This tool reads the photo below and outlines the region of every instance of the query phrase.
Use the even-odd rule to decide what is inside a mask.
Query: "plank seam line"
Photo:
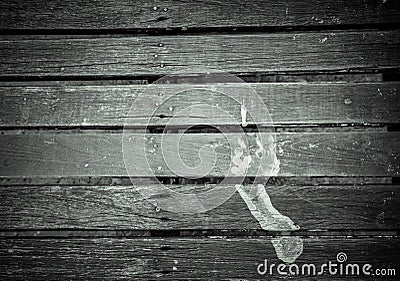
[[[344,235],[362,233],[392,233],[400,231],[400,229],[395,228],[391,229],[373,229],[369,228],[361,229],[355,229],[347,230],[342,228],[338,229],[314,230],[307,230],[303,229],[297,230],[287,230],[281,231],[257,229],[211,229],[213,228],[205,229],[192,229],[188,228],[180,229],[135,229],[123,228],[119,229],[91,228],[74,228],[63,227],[59,228],[32,228],[6,229],[0,228],[0,234],[10,233],[11,235],[21,233],[21,234],[35,232],[39,235],[54,233],[70,233],[68,232],[96,233],[100,234],[105,233],[132,234],[147,234],[149,233],[153,235],[174,235],[178,236],[195,234],[200,235],[226,234],[233,233],[237,235],[274,235],[279,234],[284,235],[323,234],[344,233]]]
[[[400,177],[378,176],[345,176],[341,177],[327,176],[310,176],[308,177],[282,176],[280,177],[269,177],[266,186],[335,186],[339,184],[347,187],[356,185],[363,186],[377,185],[394,186],[400,184]],[[111,186],[120,187],[132,186],[131,177],[125,176],[102,176],[98,177],[84,176],[74,176],[50,178],[36,177],[29,178],[25,177],[17,178],[12,178],[0,176],[0,188],[3,186]],[[218,184],[226,178],[222,177],[206,177],[194,180],[177,177],[167,177],[157,177],[158,182],[165,184],[176,185],[181,185]],[[156,182],[154,178],[144,177],[137,177],[138,182],[137,185],[148,185]],[[243,184],[250,184],[254,182],[254,177],[244,177]],[[236,179],[231,179],[234,183]],[[11,181],[11,185],[6,183]],[[231,180],[228,178],[227,181]]]
[[[217,134],[221,132],[220,128],[229,129],[231,133],[239,133],[243,132],[247,133],[260,132],[268,132],[275,133],[284,132],[290,130],[290,132],[311,132],[308,130],[313,129],[317,132],[322,132],[326,129],[330,129],[330,132],[335,132],[339,133],[349,129],[376,129],[381,128],[393,132],[400,131],[400,123],[357,123],[351,122],[345,123],[321,123],[299,124],[278,124],[270,126],[258,126],[253,124],[249,124],[245,127],[237,125],[223,125],[196,126],[186,129],[185,124],[179,125],[169,125],[167,131],[165,125],[141,125],[133,127],[129,127],[118,125],[82,125],[44,126],[40,125],[18,126],[0,126],[0,134],[12,134],[14,130],[19,134],[23,134],[27,132],[54,131],[53,133],[70,131],[72,133],[83,133],[92,131],[108,133],[122,133],[124,129],[127,130],[142,132],[146,129],[146,133],[152,134],[171,133],[179,133],[181,129],[185,129],[185,134],[217,133]]]
[[[400,66],[396,67],[382,67],[372,68],[368,67],[354,68],[330,69],[324,70],[308,70],[298,71],[299,70],[288,71],[252,72],[231,72],[235,75],[244,80],[249,80],[254,77],[256,81],[262,79],[262,77],[271,77],[275,76],[279,77],[291,75],[292,76],[319,75],[346,75],[369,74],[382,74],[389,82],[400,81]],[[0,82],[41,82],[53,82],[64,82],[69,81],[73,82],[80,81],[78,82],[97,81],[113,81],[122,80],[120,81],[135,80],[146,81],[150,84],[160,79],[163,75],[86,75],[72,75],[56,76],[48,75],[44,76],[40,75],[34,76],[21,75],[23,76],[13,75],[9,75],[5,76],[0,74]],[[265,84],[270,82],[261,82]],[[255,84],[259,82],[251,82]]]
[[[141,238],[199,238],[227,238],[231,237],[240,238],[261,238],[285,236],[308,237],[351,237],[356,238],[379,237],[394,237],[398,238],[399,234],[399,230],[338,230],[316,231],[301,230],[299,231],[280,231],[250,230],[190,230],[182,230],[178,229],[170,230],[124,230],[72,229],[40,229],[18,230],[0,230],[0,239],[41,239],[48,238],[52,239],[61,238]]]
[[[91,29],[51,29],[47,28],[41,29],[28,29],[4,28],[0,29],[0,35],[64,35],[77,36],[82,35],[113,36],[117,35],[122,36],[141,36],[145,35],[150,36],[181,35],[195,35],[218,34],[236,34],[241,35],[246,34],[269,33],[285,33],[290,34],[298,32],[342,31],[374,31],[397,30],[396,21],[389,23],[352,24],[322,25],[311,25],[265,26],[254,26],[250,25],[246,26],[218,27],[185,27],[184,30],[180,27],[156,28],[113,28]]]

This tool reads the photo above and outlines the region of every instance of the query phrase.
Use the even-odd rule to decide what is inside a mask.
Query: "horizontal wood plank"
[[[128,176],[126,166],[131,177],[178,176],[203,176],[214,177],[235,176],[230,159],[234,156],[234,148],[240,144],[239,138],[245,136],[239,133],[221,134],[183,134],[179,141],[180,134],[142,134],[128,130],[126,134],[90,131],[80,133],[41,131],[34,132],[6,131],[0,136],[0,154],[1,160],[0,173],[1,177],[39,177],[43,176],[54,177],[77,176]],[[276,154],[280,164],[279,176],[398,176],[400,171],[399,154],[399,133],[395,132],[367,132],[283,133],[262,133],[263,146],[271,144],[272,136],[276,138]],[[272,167],[277,165],[272,152],[261,159],[257,152],[255,133],[248,133],[246,139],[253,159],[247,171],[247,176],[270,176]],[[200,166],[198,170],[187,170],[183,165],[190,167]],[[122,143],[123,135],[126,154],[122,154]],[[232,143],[231,151],[228,140]]]
[[[180,118],[180,123],[214,125],[241,124],[241,102],[244,97],[234,93],[236,88],[241,89],[244,84],[219,86],[238,100],[236,101],[226,96],[211,91],[213,85],[185,85],[181,84],[143,85],[126,85],[80,86],[67,84],[56,86],[0,86],[0,104],[3,105],[0,118],[0,126],[6,127],[83,126],[87,127],[106,126],[123,126],[125,122],[129,122],[130,126],[165,125],[173,118]],[[268,110],[275,125],[309,124],[383,124],[400,123],[400,83],[324,84],[278,83],[249,83],[244,86],[252,88],[258,94]],[[205,104],[218,107],[230,113],[233,119],[224,118],[211,110],[190,110],[190,114],[181,112],[186,108],[194,108]],[[251,116],[260,116],[262,107],[258,103],[246,107]],[[169,95],[160,96],[158,91],[149,90],[153,88],[164,89]],[[143,107],[134,103],[138,97],[147,101]],[[253,118],[246,122],[252,126]],[[262,125],[259,119],[256,125]]]
[[[75,186],[79,185],[96,186],[127,186],[132,184],[131,180],[128,176],[124,177],[96,176],[72,177],[36,177],[32,178],[10,177],[0,177],[0,186],[28,186],[43,185],[54,186],[61,185],[66,186],[71,185]],[[358,184],[362,185],[369,184],[393,184],[393,178],[391,177],[362,176],[358,177],[343,177],[339,176],[333,177],[332,176],[326,177],[276,177],[274,176],[269,178],[267,184],[280,186],[285,185],[348,185],[354,185]],[[181,178],[165,178],[160,180],[166,184],[194,184],[199,182],[189,180]],[[219,182],[216,178],[214,183]]]
[[[142,230],[151,229],[164,230],[184,229],[261,230],[260,224],[252,215],[240,195],[236,193],[222,205],[206,213],[192,214],[180,214],[157,209],[153,204],[143,198],[140,192],[146,189],[155,189],[151,184],[146,186],[4,186],[0,187],[0,228],[12,230],[23,229],[127,229]],[[289,217],[300,227],[301,231],[334,230],[387,230],[400,228],[400,205],[399,186],[393,185],[358,185],[340,186],[267,186],[266,190],[275,208],[284,215]],[[167,187],[177,192],[198,193],[215,187],[215,185],[167,185]],[[157,196],[152,197],[155,201]]]
[[[185,29],[190,28],[230,27],[269,27],[292,26],[310,26],[376,24],[390,24],[399,22],[400,8],[397,1],[388,1],[360,0],[348,1],[344,0],[280,1],[275,0],[266,2],[261,0],[254,0],[244,3],[238,0],[230,1],[195,1],[191,0],[171,1],[166,0],[148,1],[108,0],[99,2],[85,1],[60,1],[31,0],[23,1],[13,0],[0,3],[0,29],[78,29],[146,29],[153,28],[160,29],[181,28]]]
[[[312,263],[320,271],[322,264],[330,262],[336,264],[339,270],[338,253],[344,253],[348,259],[342,265],[360,264],[360,276],[352,276],[350,270],[346,276],[345,266],[342,274],[330,276],[326,267],[323,276],[308,275],[305,267],[305,274],[294,276],[298,280],[354,280],[378,278],[378,275],[370,276],[364,275],[362,270],[363,264],[370,264],[371,273],[377,273],[376,269],[395,269],[391,276],[385,276],[384,280],[396,280],[400,264],[395,257],[400,249],[399,239],[395,237],[363,238],[348,238],[344,237],[330,238],[271,237],[259,238],[215,238],[195,239],[186,238],[118,239],[109,238],[93,239],[14,239],[0,240],[1,277],[8,280],[21,279],[47,279],[68,280],[106,279],[110,280],[121,279],[129,279],[198,280],[210,279],[227,280],[249,280],[269,278],[280,279],[287,279],[287,276],[280,276],[275,267],[272,275],[260,275],[257,271],[258,265],[266,260],[268,265],[283,263],[277,257],[273,244],[277,247],[288,247],[288,252],[293,251],[291,241],[303,244],[303,252],[295,262],[301,270],[303,265]]]
[[[400,46],[400,38],[398,29],[393,31],[354,31],[298,33],[248,34],[233,35],[229,34],[177,36],[145,36],[110,38],[31,38],[18,40],[18,36],[3,36],[0,42],[0,77],[32,77],[41,78],[45,77],[80,76],[97,77],[105,76],[160,75],[178,71],[206,68],[235,73],[252,73],[256,72],[269,73],[296,71],[337,71],[393,68],[400,66],[400,57],[398,53]]]

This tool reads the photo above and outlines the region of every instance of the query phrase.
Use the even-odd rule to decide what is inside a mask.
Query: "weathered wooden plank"
[[[324,230],[297,230],[293,231],[281,230],[245,229],[154,229],[81,229],[73,228],[71,229],[5,229],[0,232],[1,239],[29,239],[33,238],[40,239],[59,239],[90,238],[124,238],[129,239],[134,238],[179,237],[183,238],[220,237],[234,237],[238,238],[243,237],[249,238],[254,237],[287,236],[310,237],[356,237],[360,238],[365,237],[391,237],[398,236],[398,230]]]
[[[0,229],[58,229],[62,228],[91,229],[133,229],[138,230],[155,229],[159,230],[172,229],[234,229],[261,230],[259,223],[252,215],[240,195],[236,193],[222,205],[206,213],[192,214],[180,214],[160,210],[142,197],[138,191],[145,189],[155,189],[152,185],[145,186],[27,186],[1,186],[0,191]],[[298,224],[302,231],[331,230],[383,230],[398,229],[400,225],[400,211],[398,207],[400,203],[399,186],[390,185],[340,186],[267,186],[266,190],[275,208]],[[167,185],[170,189],[181,192],[198,193],[216,187],[213,185]]]
[[[359,0],[349,1],[341,0],[337,1],[331,0],[323,1],[319,0],[305,1],[267,1],[255,0],[244,3],[238,0],[230,1],[194,1],[190,0],[176,1],[159,0],[155,1],[134,1],[122,0],[114,1],[108,0],[99,2],[87,1],[74,2],[70,0],[61,2],[55,1],[33,0],[23,1],[13,0],[0,3],[0,29],[110,29],[183,28],[183,30],[190,28],[225,27],[262,27],[269,26],[273,27],[288,26],[310,26],[376,24],[390,24],[399,22],[400,8],[397,1],[389,1]]]
[[[79,185],[94,186],[128,186],[132,184],[131,180],[128,176],[122,177],[98,176],[66,177],[36,177],[32,178],[10,177],[4,177],[0,176],[0,186],[30,186],[41,185],[56,186],[61,185],[66,186],[71,185],[75,186]],[[356,177],[355,176],[349,177],[336,176],[322,177],[310,177],[304,176],[298,177],[294,176],[290,177],[277,177],[273,176],[268,179],[267,184],[276,186],[289,185],[342,185],[355,185],[378,184],[393,184],[393,177],[362,176]],[[166,184],[191,184],[204,183],[204,182],[193,180],[193,181],[183,178],[160,178],[160,181]],[[213,178],[213,184],[222,180],[220,179]]]
[[[378,69],[396,67],[400,66],[400,58],[397,53],[400,48],[400,31],[354,31],[298,33],[248,34],[233,35],[229,34],[177,36],[145,36],[110,38],[56,38],[52,39],[40,38],[31,38],[25,39],[12,36],[3,36],[0,42],[0,54],[2,58],[0,66],[0,77],[19,77],[24,76],[47,77],[75,76],[82,75],[91,77],[105,76],[161,75],[177,71],[207,68],[236,73],[251,73],[256,72],[271,73],[293,71],[335,71],[361,69]]]
[[[161,96],[150,88],[155,86],[137,85],[81,86],[64,84],[57,86],[24,86],[0,87],[0,103],[2,107],[0,117],[0,126],[8,127],[25,126],[123,126],[129,113],[129,122],[131,126],[165,125],[171,120],[171,116],[179,118],[181,123],[218,125],[225,124],[239,124],[241,120],[241,105],[242,97],[235,93],[236,87],[240,88],[244,85],[218,85],[229,94],[236,97],[237,101],[222,94],[211,92],[211,85],[202,85],[192,86],[179,84],[175,85],[165,84],[156,86],[174,96]],[[400,83],[322,84],[280,83],[250,83],[245,85],[254,89],[268,109],[274,125],[307,124],[355,124],[383,124],[400,122]],[[211,110],[191,110],[190,115],[183,115],[182,110],[189,107],[193,108],[205,104],[221,108],[232,115],[234,122],[215,113],[209,114]],[[262,107],[259,103],[246,108],[252,116],[260,116]],[[140,95],[149,107],[134,106],[134,101]],[[129,112],[131,107],[137,109]],[[253,124],[251,119],[247,124]]]
[[[47,176],[52,177],[75,176],[128,176],[122,153],[122,133],[114,133],[90,131],[78,133],[46,131],[42,132],[5,131],[0,137],[0,154],[1,160],[0,175],[4,177],[26,177]],[[266,146],[272,136],[276,137],[277,156],[280,163],[279,176],[398,176],[400,171],[399,160],[399,133],[395,132],[366,132],[282,133],[263,133],[259,135]],[[218,177],[235,176],[231,167],[231,158],[234,154],[234,148],[239,145],[240,133],[220,134],[183,134],[178,146],[176,141],[180,134],[147,134],[145,140],[142,134],[128,131],[124,138],[126,151],[125,160],[129,169],[129,175],[134,177],[151,176],[173,176],[182,175],[199,177],[198,171],[188,171],[177,167],[179,162],[175,156],[181,156],[182,162],[191,167],[200,165],[199,150],[203,148],[200,168],[209,171],[202,176]],[[252,160],[246,176],[268,175],[258,171],[261,163],[264,171],[268,171],[273,159],[269,157],[260,158],[257,152],[255,133],[249,133],[247,138]],[[230,150],[228,141],[232,141],[232,151]],[[163,140],[163,149],[161,154],[161,136]],[[146,148],[146,154],[138,153]],[[180,154],[176,153],[178,147]]]
[[[377,269],[395,269],[395,271],[386,271],[385,280],[398,280],[399,260],[394,258],[398,255],[400,245],[398,237],[360,238],[333,237],[329,238],[266,237],[262,238],[208,238],[194,239],[189,238],[117,239],[108,238],[94,239],[14,239],[0,240],[1,277],[8,280],[23,279],[70,280],[105,279],[110,280],[121,279],[204,280],[228,280],[281,279],[288,278],[279,274],[276,267],[283,262],[277,258],[275,246],[279,252],[294,251],[291,241],[295,240],[303,244],[303,252],[295,262],[299,269],[299,274],[291,277],[297,280],[354,280],[379,278]],[[275,263],[272,274],[261,275],[257,270],[260,264],[265,264],[266,259],[268,267]],[[317,272],[321,271],[322,275],[318,276],[302,265],[314,264]],[[359,264],[359,276],[353,275],[349,264]],[[327,267],[321,269],[322,264],[329,263],[337,265],[330,267],[332,272],[337,274],[330,275]],[[347,261],[339,262],[338,253],[346,255]],[[363,267],[365,263],[372,266],[364,268],[373,275],[364,275]],[[280,269],[285,272],[289,271],[288,265]],[[339,263],[344,266],[341,272]],[[262,274],[263,267],[259,267]]]

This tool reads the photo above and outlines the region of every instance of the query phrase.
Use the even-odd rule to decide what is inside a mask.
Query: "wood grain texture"
[[[198,90],[199,86],[177,85],[162,84],[155,87],[177,94],[173,97],[160,96],[158,92],[149,89],[156,86],[131,85],[79,86],[69,84],[56,86],[0,86],[0,102],[3,106],[0,115],[0,126],[8,127],[79,126],[123,126],[129,113],[129,126],[166,125],[172,117],[179,118],[181,123],[218,125],[227,124],[237,124],[241,123],[240,103],[223,95],[211,91],[210,85],[199,85],[207,90]],[[308,124],[384,124],[400,122],[400,83],[326,84],[276,83],[249,83],[245,87],[252,87],[261,98],[268,110],[275,125]],[[205,110],[190,111],[190,115],[181,113],[182,109],[204,105],[217,106],[231,114],[237,122],[229,120]],[[240,101],[244,98],[235,93],[235,88],[244,86],[227,85],[225,93],[235,96]],[[246,108],[253,117],[261,114],[260,104]],[[138,96],[148,101],[148,107],[140,107],[134,103]],[[129,111],[132,106],[137,109]],[[252,119],[247,122],[253,125]],[[262,126],[262,121],[256,123]],[[184,89],[184,93],[178,93]]]
[[[0,229],[133,229],[137,230],[156,229],[160,230],[171,229],[204,229],[261,230],[260,225],[252,215],[241,197],[236,193],[222,205],[206,213],[185,215],[160,210],[143,198],[140,192],[146,189],[154,189],[154,185],[141,186],[4,186],[0,187]],[[334,186],[267,186],[266,190],[271,199],[274,206],[283,214],[290,217],[304,231],[331,230],[383,230],[398,229],[400,225],[400,211],[398,207],[400,203],[399,186],[392,185]],[[215,187],[215,185],[167,185],[167,187],[178,192],[193,193],[199,193]],[[155,201],[157,196],[152,197]]]
[[[76,133],[60,132],[39,132],[26,133],[15,131],[6,132],[0,138],[0,155],[1,159],[0,174],[4,177],[26,177],[47,176],[52,177],[75,176],[127,176],[122,153],[122,133],[95,132]],[[397,132],[331,132],[327,133],[275,133],[277,154],[280,164],[279,176],[398,176],[400,171],[399,158],[400,138]],[[202,147],[202,167],[209,167],[210,171],[205,174],[210,177],[221,176],[232,176],[230,168],[233,152],[229,148],[228,140],[236,141],[241,134],[184,134],[179,143],[179,154],[175,155],[176,147],[173,143],[180,134],[148,134],[143,140],[143,134],[129,133],[125,135],[127,153],[125,157],[132,177],[153,176],[174,176],[185,172],[181,169],[174,171],[177,165],[167,166],[165,153],[171,153],[171,157],[179,156],[186,165],[195,167],[200,164],[199,152]],[[266,158],[258,158],[251,144],[256,141],[252,132],[248,137],[251,154],[254,160],[247,172],[247,176],[263,175],[258,172],[259,164],[266,165],[270,162],[258,163]],[[163,149],[164,157],[161,152],[161,136],[169,143]],[[268,138],[271,133],[263,133],[263,137]],[[145,148],[146,154],[140,154]],[[192,176],[198,176],[196,171]]]
[[[148,1],[108,0],[99,2],[83,1],[78,2],[69,0],[61,2],[54,0],[50,1],[40,0],[30,0],[24,1],[12,0],[0,3],[0,29],[134,29],[146,29],[195,28],[218,27],[269,27],[292,26],[310,26],[376,24],[390,24],[399,22],[400,8],[397,1],[388,1],[360,0],[348,1],[342,0],[336,1],[332,0],[270,1],[253,0],[248,2],[236,1],[211,1],[207,0],[197,1],[190,0],[170,1],[166,0]]]
[[[10,177],[0,177],[0,186],[21,186],[21,184],[25,186],[45,185],[52,186],[72,186],[82,185],[91,186],[130,186],[132,183],[129,177],[88,176],[78,177],[36,177],[32,178]],[[349,177],[344,177],[338,176],[334,177],[330,176],[331,177],[270,177],[267,184],[275,186],[290,185],[356,185],[379,184],[392,184],[393,180],[392,177],[377,177],[373,176]],[[201,183],[198,181],[188,181],[187,179],[179,178],[163,178],[161,181],[166,184],[192,184]],[[210,184],[219,182],[219,179],[214,179],[214,182],[209,181]]]
[[[228,34],[212,35],[165,36],[145,36],[110,38],[60,38],[48,39],[44,38],[19,40],[17,36],[3,36],[0,42],[0,54],[2,58],[0,66],[0,76],[7,77],[37,77],[88,76],[92,77],[107,76],[160,75],[178,71],[206,68],[235,73],[252,73],[257,72],[270,73],[294,71],[336,71],[392,68],[400,66],[400,40],[399,31],[345,31],[341,32],[332,32],[253,34],[232,35]]]
[[[216,238],[191,239],[187,238],[119,239],[104,238],[96,239],[16,239],[0,240],[0,256],[2,261],[0,273],[1,277],[8,280],[23,279],[70,280],[105,279],[109,280],[126,279],[201,280],[250,280],[271,278],[271,275],[258,275],[257,266],[265,260],[276,265],[282,262],[276,257],[275,251],[271,243],[271,239],[280,239],[271,237],[259,238]],[[395,237],[365,238],[360,239],[354,238],[339,237],[335,238],[303,238],[303,253],[295,262],[300,267],[307,263],[314,263],[318,269],[324,263],[332,262],[338,264],[336,256],[339,252],[345,253],[349,259],[343,264],[371,264],[373,270],[394,268],[398,274],[399,260],[392,258],[397,255],[400,248],[399,238]],[[360,280],[360,278],[378,278],[374,276],[330,276],[327,271],[324,275],[315,277],[307,275],[295,276],[296,280]],[[396,280],[397,276],[386,276],[384,280]],[[288,279],[278,275],[275,270],[274,279]]]

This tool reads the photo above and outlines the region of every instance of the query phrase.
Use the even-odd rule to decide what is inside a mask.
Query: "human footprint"
[[[262,229],[272,231],[294,231],[300,229],[290,218],[282,214],[273,206],[270,198],[262,184],[256,184],[252,185],[236,185],[236,188],[252,214],[258,221]],[[287,263],[292,263],[303,253],[303,242],[302,238],[294,236],[282,236],[273,238],[271,242],[275,249],[278,258]],[[238,141],[239,146],[235,150],[232,159],[233,165],[231,172],[235,175],[241,176],[245,175],[252,162],[252,156],[248,151],[246,144],[240,137]],[[255,153],[265,155],[266,151],[263,144],[256,138],[257,149]],[[277,164],[273,170],[272,170],[275,176],[279,169],[279,162],[276,158],[276,155],[273,153],[273,157]],[[274,148],[273,142],[266,145],[270,148]],[[258,154],[257,158],[262,158]],[[275,151],[273,150],[268,150],[273,152]]]
[[[260,184],[256,186],[251,186],[247,187],[242,185],[239,187],[237,189],[239,193],[245,202],[251,213],[258,221],[263,229],[275,231],[296,230],[301,228],[293,222],[290,218],[286,216],[281,214],[272,204],[269,196],[266,192],[264,186]],[[254,189],[258,189],[255,191]]]

